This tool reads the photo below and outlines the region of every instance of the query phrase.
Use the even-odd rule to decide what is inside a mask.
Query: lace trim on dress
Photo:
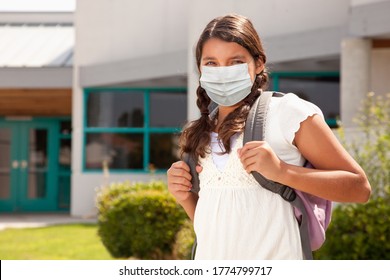
[[[233,145],[226,164],[224,170],[219,170],[213,161],[211,153],[208,153],[205,158],[201,158],[200,163],[203,168],[202,172],[199,174],[200,182],[200,188],[222,188],[228,188],[226,187],[234,188],[253,187],[258,188],[258,184],[252,175],[247,173],[244,169],[241,162],[238,157],[238,153],[237,150],[242,147],[243,139],[243,134],[241,133],[237,138]]]

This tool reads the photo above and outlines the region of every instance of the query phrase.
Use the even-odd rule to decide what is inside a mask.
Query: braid
[[[181,150],[181,157],[185,153],[189,154],[197,161],[199,156],[205,157],[207,151],[206,150],[209,144],[210,140],[210,133],[213,129],[214,125],[212,121],[209,117],[209,107],[211,100],[208,96],[203,88],[199,86],[197,90],[197,105],[201,113],[201,117],[197,120],[193,121],[186,125],[183,132],[180,137],[179,141],[179,145]]]
[[[200,86],[198,86],[197,93],[197,99],[196,103],[201,113],[201,116],[208,116],[209,112],[209,107],[211,100],[204,89]]]
[[[251,92],[242,102],[242,106],[237,108],[226,117],[220,126],[219,131],[219,136],[225,148],[225,153],[230,153],[231,150],[230,139],[235,133],[242,132],[244,129],[246,120],[249,113],[251,107],[254,103],[256,99],[260,96],[262,87],[264,87],[268,81],[268,77],[266,73],[262,72],[261,74],[257,76],[252,87]]]

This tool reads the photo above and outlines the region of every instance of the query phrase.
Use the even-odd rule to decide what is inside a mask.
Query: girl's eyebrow
[[[245,59],[245,56],[243,55],[237,55],[230,58],[231,59]]]
[[[245,59],[245,56],[243,55],[236,55],[234,56],[229,58],[229,60],[238,59]],[[216,60],[216,58],[215,57],[207,56],[208,57],[204,57],[202,58],[203,62],[205,60]]]
[[[202,60],[216,60],[216,58],[214,57],[206,57],[202,58]]]

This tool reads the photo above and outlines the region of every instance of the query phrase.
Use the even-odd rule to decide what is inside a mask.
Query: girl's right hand
[[[192,177],[190,173],[190,169],[188,165],[183,161],[177,161],[171,165],[167,172],[168,190],[176,199],[179,202],[187,200],[192,194],[190,191],[192,187],[191,180]],[[201,170],[200,166],[197,166],[197,171],[200,172]]]

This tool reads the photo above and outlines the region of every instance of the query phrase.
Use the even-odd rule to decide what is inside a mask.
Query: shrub
[[[195,233],[193,229],[193,225],[191,220],[187,219],[182,226],[180,230],[177,234],[176,236],[176,240],[173,247],[173,255],[175,259],[187,260],[191,260],[192,247],[194,243],[195,239]]]
[[[332,221],[327,232],[327,239],[324,245],[314,256],[318,259],[390,259],[390,225],[389,221],[390,213],[390,95],[383,97],[370,93],[365,100],[363,107],[355,121],[359,126],[362,137],[349,142],[345,141],[342,128],[340,134],[345,146],[366,172],[373,190],[371,200],[365,204],[344,204],[336,207],[332,216]]]
[[[104,245],[113,257],[118,258],[128,258],[133,257],[141,259],[163,259],[170,258],[172,254],[172,246],[174,242],[175,236],[183,223],[186,217],[185,213],[168,191],[166,185],[161,182],[152,182],[148,184],[142,183],[131,184],[127,183],[122,183],[112,184],[108,187],[103,188],[97,196],[98,218],[98,233]]]
[[[390,200],[385,198],[377,198],[370,201],[366,204],[347,204],[338,206],[334,211],[332,217],[332,221],[327,232],[327,239],[323,247],[317,252],[314,255],[316,259],[336,259],[361,260],[390,259],[390,225],[389,221],[390,213]]]
[[[378,96],[373,93],[369,93],[363,103],[363,105],[355,119],[355,122],[358,126],[359,134],[359,138],[346,141],[344,128],[340,127],[339,134],[343,143],[351,154],[362,167],[365,171],[373,188],[372,193],[373,198],[386,196],[390,195],[389,189],[390,183],[390,93],[385,96]]]

